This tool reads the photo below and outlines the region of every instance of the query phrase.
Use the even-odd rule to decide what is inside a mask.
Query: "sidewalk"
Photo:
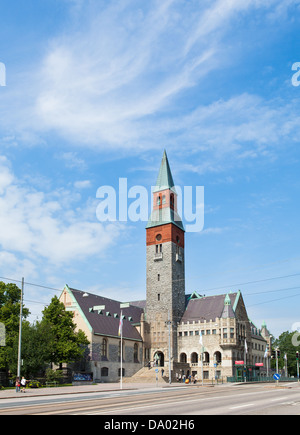
[[[95,393],[113,391],[119,391],[146,389],[156,389],[169,388],[181,386],[181,384],[175,383],[170,385],[168,384],[160,384],[157,388],[155,382],[153,383],[129,383],[123,384],[122,390],[120,388],[120,383],[102,383],[90,385],[53,387],[32,389],[33,388],[27,388],[25,393],[21,392],[16,393],[15,389],[7,390],[0,390],[0,399],[10,399],[31,397],[50,396],[69,394],[91,393]],[[181,387],[186,387],[183,383]]]

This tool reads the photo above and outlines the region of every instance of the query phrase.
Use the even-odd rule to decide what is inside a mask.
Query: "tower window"
[[[156,245],[156,254],[161,253],[162,253],[162,244],[158,244],[160,245]]]
[[[157,279],[158,277],[158,281],[160,281],[160,274],[158,274]]]
[[[160,301],[160,294],[158,294],[158,301]]]

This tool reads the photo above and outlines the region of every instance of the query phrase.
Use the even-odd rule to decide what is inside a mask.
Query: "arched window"
[[[171,193],[170,198],[170,204],[173,208],[174,206],[174,195],[175,194]]]
[[[180,356],[180,362],[182,363],[186,363],[187,361],[187,355],[185,353],[181,353]]]
[[[214,354],[214,362],[219,363],[217,364],[221,364],[222,360],[222,356],[220,352],[218,351],[217,350]]]
[[[197,364],[198,362],[198,354],[195,352],[194,351],[191,355],[191,363],[193,364]]]
[[[140,362],[138,360],[138,345],[136,342],[134,345],[134,362],[136,363]]]
[[[205,364],[209,364],[210,360],[210,357],[208,352],[204,352],[203,355],[203,363]]]
[[[107,377],[109,372],[109,369],[106,367],[102,367],[101,370],[101,377]]]

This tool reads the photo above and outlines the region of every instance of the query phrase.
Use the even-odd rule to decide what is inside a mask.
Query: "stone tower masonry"
[[[149,329],[150,337],[149,344],[150,352],[149,356],[152,361],[159,357],[161,365],[168,365],[169,357],[169,330],[166,322],[170,321],[171,361],[177,361],[177,324],[183,315],[185,308],[185,286],[184,241],[185,232],[181,219],[177,213],[177,195],[166,152],[164,153],[156,185],[153,194],[153,209],[146,228],[147,262],[147,290],[146,319]]]

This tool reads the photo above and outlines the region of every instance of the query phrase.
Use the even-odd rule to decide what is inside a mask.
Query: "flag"
[[[266,347],[264,357],[265,358],[269,357],[268,356],[268,348]]]
[[[287,354],[285,352],[284,359],[287,360]]]
[[[203,346],[203,339],[202,332],[200,332],[199,344],[202,346]]]
[[[248,353],[248,351],[246,339],[245,340],[245,352]]]
[[[119,329],[118,334],[120,336],[122,335],[123,321],[122,310],[121,312],[119,325]]]

